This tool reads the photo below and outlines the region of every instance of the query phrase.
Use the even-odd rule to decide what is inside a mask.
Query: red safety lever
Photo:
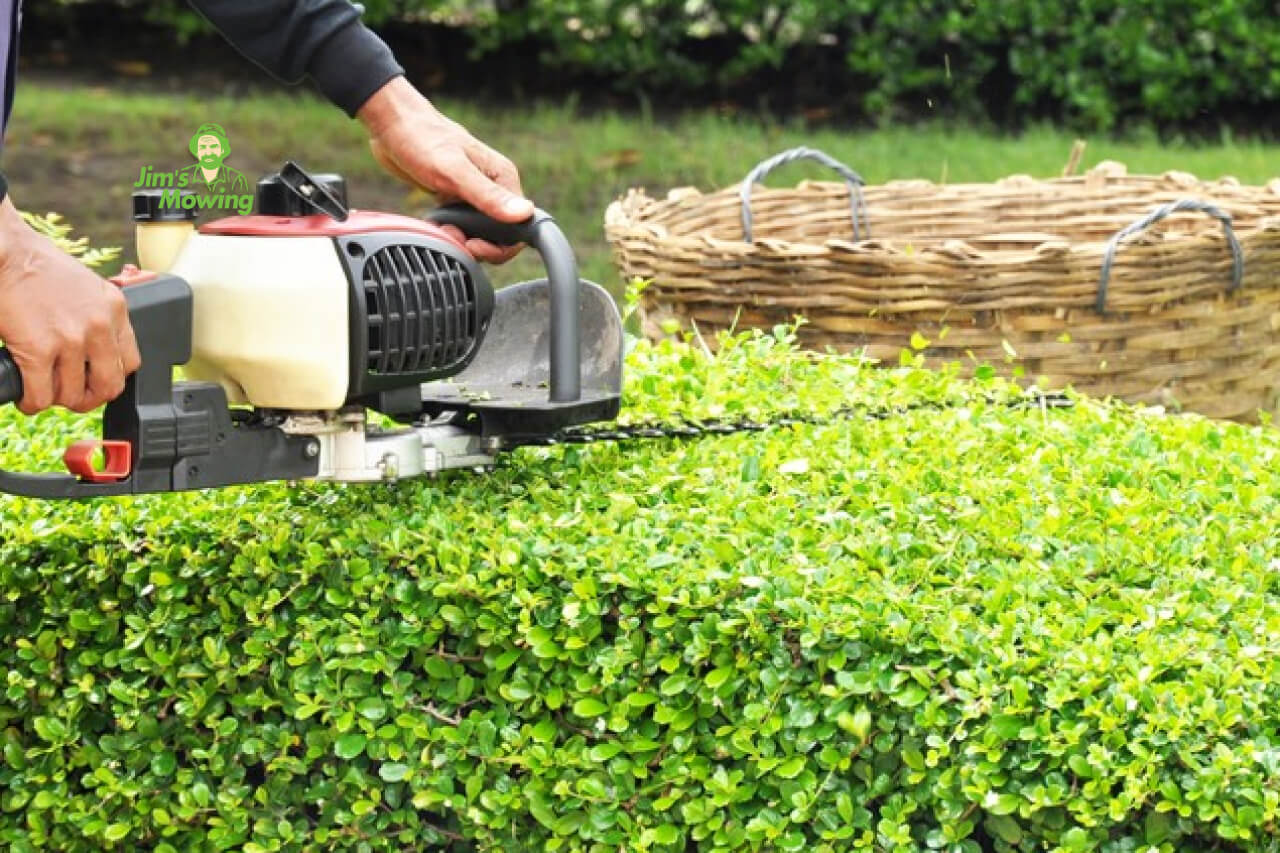
[[[117,482],[126,479],[131,474],[132,462],[132,445],[129,441],[86,439],[74,443],[65,450],[63,460],[69,472],[84,482],[103,483]],[[104,456],[104,464],[102,469],[96,469],[93,464],[93,456],[100,449]]]

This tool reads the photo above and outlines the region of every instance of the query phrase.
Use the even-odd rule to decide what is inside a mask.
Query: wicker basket
[[[926,181],[897,181],[865,188],[857,175],[818,152],[802,148],[765,161],[740,186],[707,195],[686,187],[658,201],[634,190],[608,208],[605,228],[623,275],[651,280],[643,305],[646,333],[656,336],[668,316],[707,333],[725,328],[768,327],[804,316],[800,340],[813,349],[858,350],[893,363],[917,330],[930,342],[924,353],[930,363],[990,364],[1008,372],[1010,346],[1028,378],[1056,388],[1070,384],[1082,392],[1193,410],[1210,416],[1248,419],[1275,409],[1280,385],[1280,178],[1258,188],[1228,178],[1205,183],[1186,173],[1131,177],[1120,163],[1103,163],[1084,175],[1042,181],[1019,175],[990,184],[937,185]],[[776,165],[800,157],[816,158],[841,171],[845,182],[803,182],[792,190],[754,187]]]

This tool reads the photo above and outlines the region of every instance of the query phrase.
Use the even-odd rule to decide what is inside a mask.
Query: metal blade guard
[[[615,419],[620,408],[624,335],[620,317],[612,297],[600,286],[578,278],[573,251],[552,218],[540,210],[527,222],[514,225],[499,223],[466,206],[449,206],[433,212],[428,218],[440,224],[457,226],[466,234],[500,244],[528,243],[541,254],[548,277],[513,285],[496,292],[493,318],[481,349],[466,369],[449,379],[421,385],[423,413],[433,416],[456,410],[476,417],[484,437],[500,436],[515,441],[551,434],[567,426]]]

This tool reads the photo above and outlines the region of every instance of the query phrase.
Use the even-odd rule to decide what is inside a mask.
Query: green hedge
[[[1280,806],[1280,583],[1276,569],[1280,486],[1277,432],[1083,401],[1067,412],[1007,408],[1002,383],[805,355],[780,333],[735,337],[714,360],[697,347],[639,345],[628,359],[627,418],[744,414],[949,401],[951,408],[699,441],[522,450],[489,477],[462,473],[390,487],[260,486],[197,494],[53,505],[0,497],[0,652],[7,675],[0,713],[0,838],[13,849],[198,851],[467,849],[500,851],[735,850],[1274,850]],[[28,467],[95,428],[90,420],[55,415],[29,420],[0,412],[0,466]]]
[[[1128,122],[1212,126],[1226,120],[1273,128],[1280,97],[1280,18],[1270,0],[1091,0],[1082,4],[1030,0],[804,0],[782,4],[748,0],[643,0],[367,0],[366,18],[375,25],[436,23],[462,27],[480,56],[498,58],[515,47],[533,45],[543,64],[583,74],[609,76],[622,89],[649,93],[727,93],[755,104],[751,92],[772,93],[771,109],[787,111],[787,92],[812,102],[824,98],[841,114],[873,119],[940,116],[994,121],[1011,126],[1048,117],[1085,129],[1111,129]],[[181,3],[147,4],[151,18],[188,35],[200,29],[200,20]],[[779,87],[778,70],[794,82]]]

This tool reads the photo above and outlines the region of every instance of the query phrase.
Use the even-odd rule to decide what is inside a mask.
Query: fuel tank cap
[[[184,206],[181,200],[196,195],[189,189],[144,189],[132,193],[133,218],[135,222],[159,222],[194,221],[199,213],[194,206]]]

